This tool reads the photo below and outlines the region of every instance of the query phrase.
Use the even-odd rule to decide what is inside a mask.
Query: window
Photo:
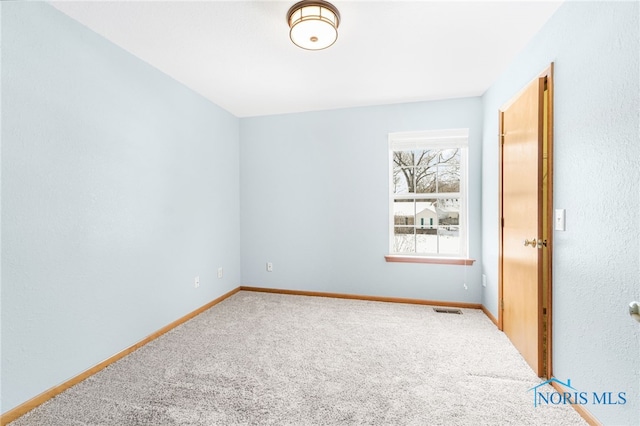
[[[468,137],[468,129],[455,129],[418,132],[389,133],[390,167],[390,255],[442,258],[466,258],[468,245],[467,236],[467,200],[466,193]]]

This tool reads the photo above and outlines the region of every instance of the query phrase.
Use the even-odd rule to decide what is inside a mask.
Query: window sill
[[[440,264],[463,265],[473,265],[476,259],[454,258],[443,258],[429,257],[417,256],[395,255],[385,255],[386,262],[413,263]]]

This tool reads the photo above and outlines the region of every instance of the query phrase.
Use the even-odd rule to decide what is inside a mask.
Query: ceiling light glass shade
[[[297,3],[290,8],[287,15],[287,20],[290,27],[290,38],[294,44],[304,49],[311,50],[319,50],[324,49],[334,44],[338,36],[337,28],[339,27],[340,15],[336,7],[327,2],[320,0],[304,0]]]

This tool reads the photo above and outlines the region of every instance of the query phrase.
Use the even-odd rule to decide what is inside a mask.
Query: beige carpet
[[[247,292],[242,291],[13,422],[11,426],[44,425],[476,425],[579,425],[587,424],[568,406],[533,406],[533,394],[526,391],[541,382],[502,333],[480,311],[463,309],[463,315],[435,313],[431,307],[424,306]]]

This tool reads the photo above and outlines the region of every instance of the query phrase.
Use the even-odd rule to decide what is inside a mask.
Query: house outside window
[[[423,257],[466,258],[468,251],[467,208],[467,175],[468,129],[450,129],[418,132],[389,133],[390,213],[389,237],[390,245],[389,250],[391,255],[415,256]]]

